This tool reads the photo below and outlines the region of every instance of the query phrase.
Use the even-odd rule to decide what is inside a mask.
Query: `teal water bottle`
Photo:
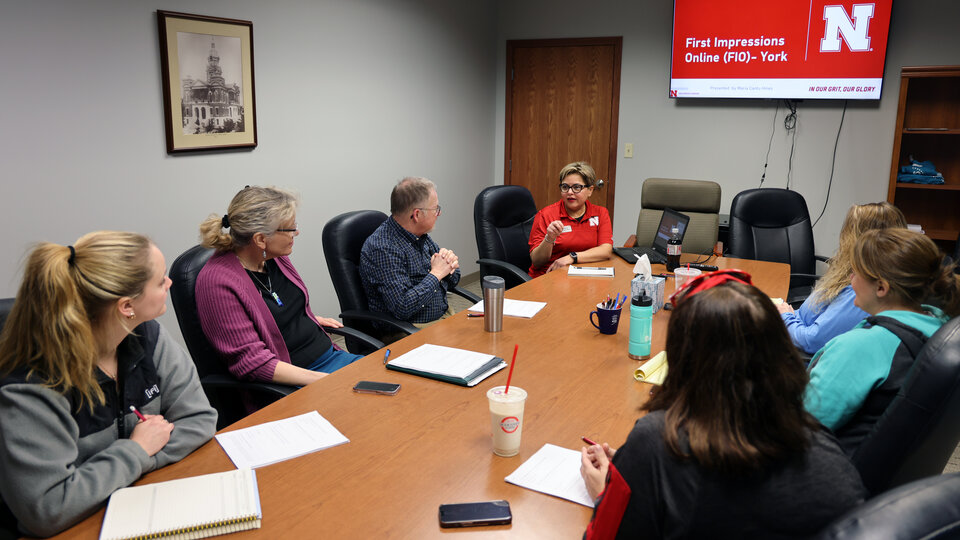
[[[628,356],[636,360],[645,360],[650,357],[651,349],[652,323],[652,298],[642,294],[634,297],[631,302]]]

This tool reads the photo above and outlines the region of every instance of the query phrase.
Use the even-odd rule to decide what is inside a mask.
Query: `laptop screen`
[[[678,228],[681,239],[684,237],[686,228],[690,217],[667,208],[664,209],[657,233],[654,240],[654,248],[658,251],[665,254],[667,242],[672,236],[671,232],[673,227]]]

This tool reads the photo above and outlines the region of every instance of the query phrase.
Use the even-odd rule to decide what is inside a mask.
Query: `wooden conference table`
[[[528,391],[520,454],[506,459],[492,454],[486,390],[505,383],[508,370],[501,371],[471,389],[387,370],[382,365],[383,352],[374,353],[224,429],[231,430],[316,410],[350,439],[350,443],[257,469],[263,517],[261,529],[233,534],[229,538],[428,538],[448,534],[468,534],[472,538],[580,538],[590,518],[592,509],[506,483],[503,479],[546,443],[573,449],[582,447],[581,435],[618,447],[626,438],[653,386],[633,380],[633,372],[640,363],[627,357],[629,314],[625,305],[617,335],[601,335],[588,321],[589,312],[610,294],[630,292],[631,266],[615,256],[613,261],[591,265],[616,267],[615,278],[571,277],[564,272],[554,272],[507,291],[507,298],[548,302],[533,319],[505,318],[501,333],[486,333],[481,319],[458,314],[391,345],[393,358],[427,342],[494,354],[510,360],[515,343],[520,347],[512,384]],[[440,529],[437,516],[439,504],[508,499],[514,516],[512,525],[462,529]],[[234,466],[213,439],[184,460],[144,476],[140,484],[229,470]],[[772,297],[786,297],[789,265],[736,259],[719,259],[711,263],[723,268],[739,268],[753,274],[755,285]],[[359,379],[402,383],[402,388],[396,396],[357,394],[351,388]],[[102,510],[64,533],[60,537],[97,538],[104,514]],[[662,310],[654,316],[653,351],[663,350],[669,312]],[[673,278],[667,278],[666,294],[673,292]],[[654,272],[663,272],[663,266],[654,264]]]

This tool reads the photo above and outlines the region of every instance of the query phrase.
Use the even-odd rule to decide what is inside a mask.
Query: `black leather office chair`
[[[417,327],[408,322],[399,320],[388,314],[371,311],[367,299],[359,271],[361,252],[364,242],[387,218],[386,214],[373,210],[359,210],[341,214],[328,221],[322,232],[322,245],[329,272],[340,303],[341,311],[340,315],[345,325],[362,331],[378,338],[390,333],[403,333],[407,335],[417,331]],[[473,302],[478,302],[481,298],[458,287],[449,290]],[[382,323],[391,329],[387,333],[371,325],[375,321]],[[346,340],[349,348],[352,339],[348,336]]]
[[[791,275],[787,302],[796,307],[809,295],[815,282],[819,277],[816,273],[816,260],[827,262],[827,258],[815,254],[812,225],[804,198],[797,192],[780,188],[748,189],[736,195],[731,204],[728,244],[728,255],[732,257],[786,263],[791,266]]]
[[[503,277],[508,289],[531,279],[527,272],[531,264],[529,252],[529,239],[534,218],[538,210],[529,190],[524,186],[499,185],[486,188],[477,195],[474,206],[474,221],[481,276],[493,275]]]
[[[960,473],[935,476],[919,480],[882,494],[849,511],[831,524],[816,537],[820,540],[872,540],[881,538],[890,540],[941,539],[955,539],[960,537]]]
[[[895,486],[941,472],[960,441],[960,317],[955,317],[939,329],[924,345],[909,372],[905,383],[871,431],[852,454],[851,459],[858,470],[865,485],[871,493],[878,493]]]
[[[219,412],[218,429],[229,425],[245,416],[247,412],[242,396],[245,391],[253,402],[263,406],[295,391],[298,387],[272,383],[253,381],[240,381],[233,376],[203,333],[198,316],[195,292],[196,278],[213,253],[212,249],[198,245],[189,249],[179,256],[171,266],[170,277],[173,282],[170,291],[179,326],[188,350],[195,363],[202,386],[212,405]],[[375,349],[384,344],[350,328],[326,328],[327,332],[348,337]]]
[[[253,400],[264,405],[283,397],[296,390],[296,387],[270,383],[238,380],[227,370],[226,366],[207,339],[201,327],[196,305],[195,288],[197,275],[213,254],[214,250],[198,245],[189,249],[178,257],[171,266],[169,274],[172,281],[170,293],[181,332],[188,350],[195,363],[202,386],[211,404],[219,413],[217,429],[225,427],[243,418],[247,412],[243,402],[242,392],[250,392]]]

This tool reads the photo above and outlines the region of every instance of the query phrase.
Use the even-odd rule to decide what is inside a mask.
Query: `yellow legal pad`
[[[668,372],[668,368],[665,351],[662,351],[634,370],[634,377],[636,380],[653,384],[661,385],[666,377]]]

